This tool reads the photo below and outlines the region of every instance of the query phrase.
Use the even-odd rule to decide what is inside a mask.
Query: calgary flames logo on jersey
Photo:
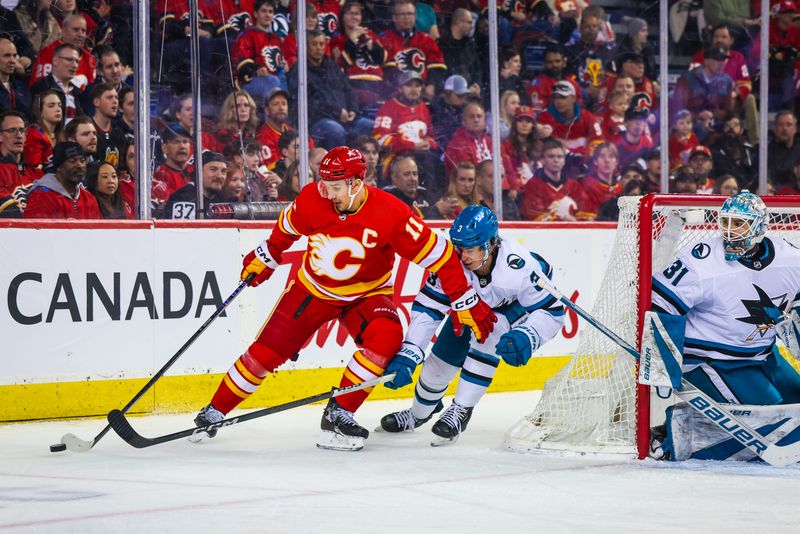
[[[336,265],[337,257],[344,252],[348,252],[351,258],[363,259],[366,254],[365,248],[358,240],[348,237],[332,237],[321,234],[315,234],[309,237],[309,264],[314,273],[318,275],[341,281],[350,279],[357,273],[361,265],[360,263],[347,263],[340,267]]]
[[[236,14],[229,17],[226,23],[237,33],[242,31],[253,23],[250,16],[247,12],[241,12]]]
[[[395,56],[395,61],[399,70],[403,72],[411,71],[415,71],[421,74],[425,71],[425,55],[421,50],[414,48],[399,51]]]
[[[281,51],[279,47],[273,47],[266,47],[262,48],[261,53],[264,59],[265,65],[270,72],[276,72],[279,68],[284,66],[284,59]]]
[[[338,26],[338,18],[335,14],[331,13],[323,13],[318,15],[318,23],[321,30],[328,39],[337,32]]]
[[[418,120],[414,120],[403,123],[398,126],[398,130],[403,137],[404,138],[415,143],[420,143],[427,133],[427,126],[424,121]]]

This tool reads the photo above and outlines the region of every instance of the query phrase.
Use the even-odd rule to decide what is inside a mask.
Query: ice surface
[[[800,510],[796,503],[800,487],[800,467],[779,469],[756,463],[687,462],[680,464],[606,457],[568,457],[509,453],[501,447],[504,432],[534,405],[536,392],[487,395],[476,409],[468,430],[454,446],[431,448],[430,422],[413,434],[372,433],[363,452],[327,452],[314,447],[322,405],[303,407],[225,429],[214,439],[197,446],[183,440],[137,451],[110,432],[90,453],[50,453],[48,447],[69,431],[88,441],[104,427],[103,419],[0,426],[0,531],[78,533],[158,532],[289,533],[420,533],[645,532],[799,532]],[[147,437],[190,427],[192,414],[132,418],[133,426]],[[357,413],[357,420],[372,430],[385,413],[407,407],[408,401],[369,402]]]

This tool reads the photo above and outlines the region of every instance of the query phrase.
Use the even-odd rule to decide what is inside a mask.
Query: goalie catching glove
[[[453,328],[456,336],[460,337],[463,330],[463,325],[469,327],[473,332],[477,340],[481,343],[485,341],[494,328],[494,324],[497,320],[496,316],[489,306],[478,296],[474,289],[470,288],[460,297],[451,304]]]
[[[243,259],[243,268],[241,274],[241,279],[246,280],[252,273],[257,276],[248,284],[252,287],[255,287],[270,278],[279,263],[273,258],[268,249],[268,245],[265,239],[252,251]]]
[[[495,347],[497,354],[509,365],[516,367],[525,366],[531,357],[533,352],[539,348],[541,344],[541,339],[537,331],[530,327],[522,325],[514,328],[502,335]]]
[[[792,309],[787,313],[784,320],[776,324],[775,328],[778,335],[791,355],[796,359],[800,359],[800,318],[796,309]]]
[[[384,375],[395,374],[395,378],[384,385],[391,389],[398,389],[412,383],[412,375],[416,367],[423,361],[424,355],[422,349],[413,343],[403,341],[401,348],[385,369]]]

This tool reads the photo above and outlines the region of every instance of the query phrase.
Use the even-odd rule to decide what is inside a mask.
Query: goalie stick
[[[770,442],[759,433],[741,421],[710,397],[694,386],[684,378],[681,378],[681,390],[675,390],[676,395],[722,430],[769,464],[778,467],[784,467],[800,461],[800,442],[784,445]],[[639,361],[642,355],[635,348],[579,306],[568,299],[543,277],[537,277],[535,283],[607,336]]]
[[[256,273],[251,273],[245,280],[241,281],[237,288],[232,293],[170,359],[122,409],[113,411],[123,414],[128,412],[133,406],[165,373],[177,360],[227,307],[255,277]],[[63,435],[60,443],[73,452],[87,452],[93,448],[100,439],[110,430],[111,426],[107,424],[91,441],[84,440],[71,433]],[[55,448],[51,445],[51,451],[63,450],[63,448]]]
[[[109,426],[126,442],[136,448],[145,448],[183,438],[187,438],[200,432],[206,432],[210,430],[216,430],[254,419],[346,394],[366,388],[382,384],[393,379],[396,373],[390,373],[358,384],[341,388],[333,388],[329,391],[271,407],[258,410],[202,427],[194,427],[173,433],[152,438],[145,437],[137,433],[125,416],[120,410],[112,410],[108,415]]]

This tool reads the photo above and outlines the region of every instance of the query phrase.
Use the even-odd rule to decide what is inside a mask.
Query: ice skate
[[[220,422],[224,419],[224,415],[210,404],[200,410],[194,421],[197,427],[204,427],[208,425]],[[213,438],[216,434],[218,430],[214,429],[213,430],[203,431],[199,431],[195,434],[187,439],[193,443],[199,443],[208,438]]]
[[[443,408],[443,404],[440,399],[433,412],[426,418],[416,418],[412,413],[411,409],[408,409],[388,414],[383,417],[380,422],[380,426],[375,429],[376,432],[383,432],[396,433],[412,431],[426,423],[432,418],[433,414],[440,412]]]
[[[432,440],[431,445],[435,447],[454,443],[466,428],[472,414],[473,407],[463,407],[454,401],[452,403],[433,426],[431,431],[437,436]]]
[[[666,425],[660,425],[650,429],[651,435],[650,448],[649,457],[658,460],[670,460],[670,452],[663,449],[663,444],[666,439]]]
[[[321,433],[317,441],[317,447],[330,450],[351,451],[361,450],[364,445],[364,441],[369,435],[369,431],[356,422],[352,413],[341,407],[335,399],[331,399],[325,409],[321,422]]]

